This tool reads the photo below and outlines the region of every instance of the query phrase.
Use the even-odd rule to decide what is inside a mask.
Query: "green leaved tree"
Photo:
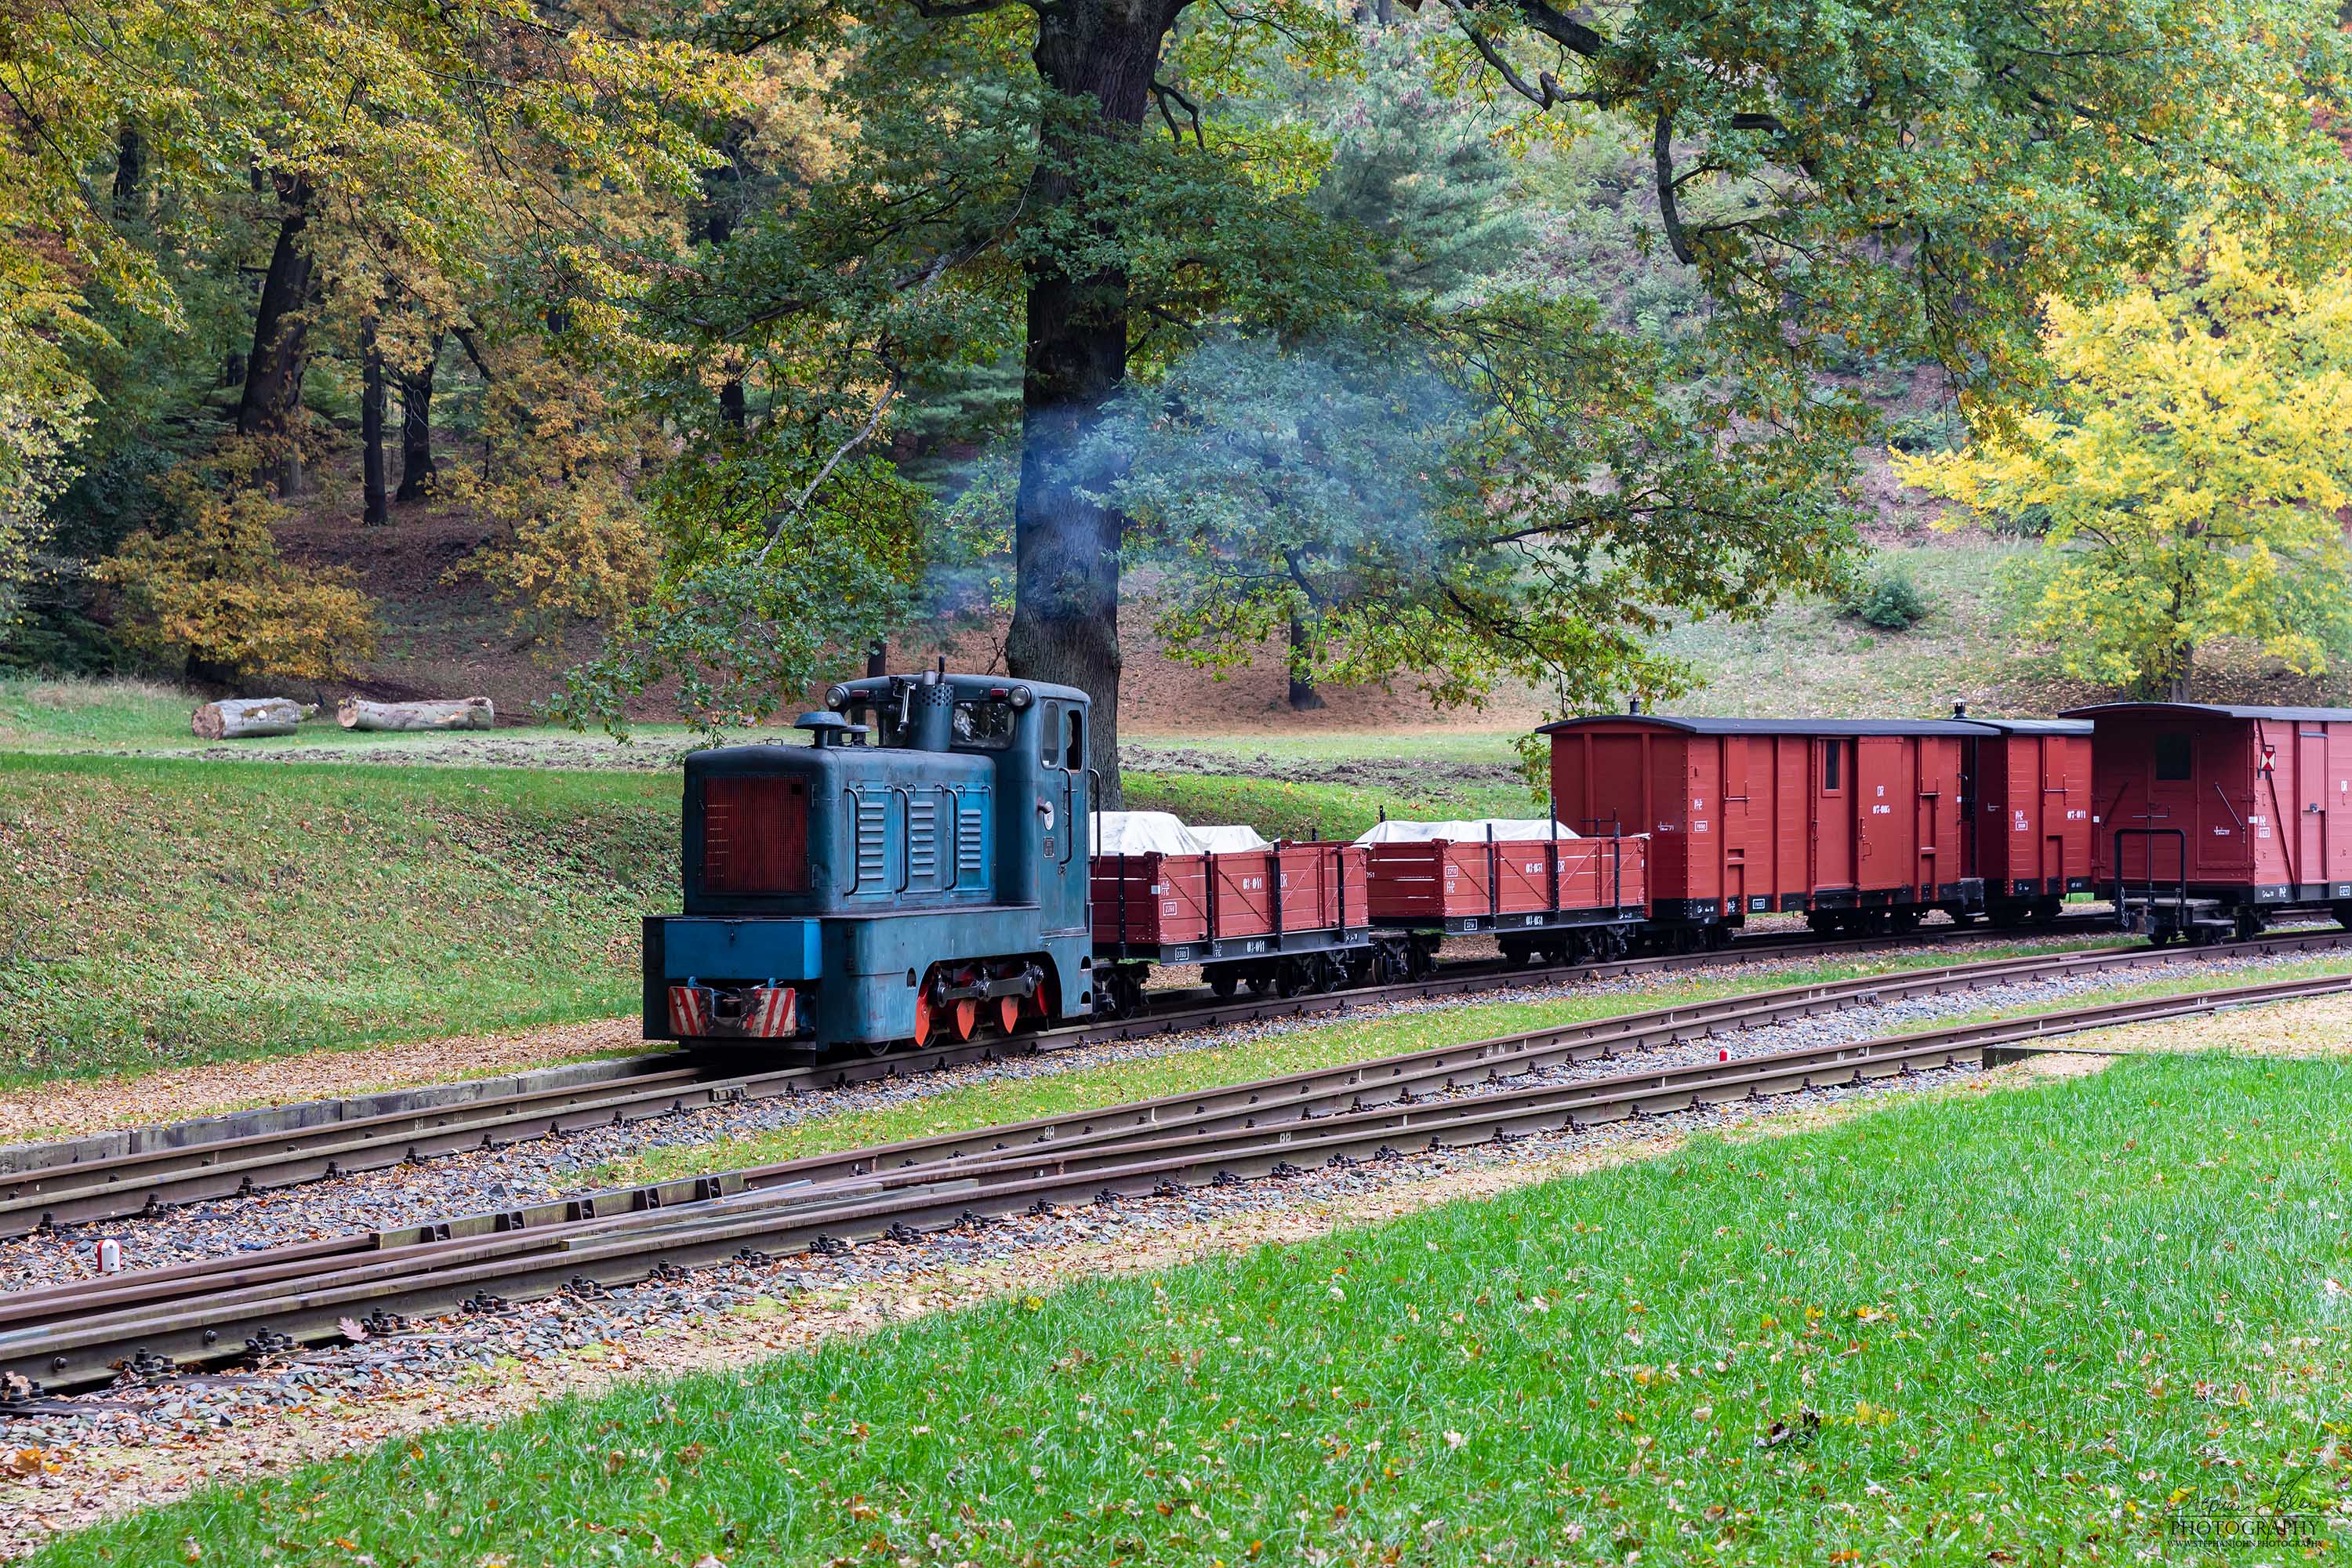
[[[579,713],[690,663],[728,710],[772,706],[759,681],[795,674],[761,652],[771,616],[730,631],[729,573],[789,574],[804,552],[832,582],[853,556],[874,588],[826,611],[845,637],[923,581],[922,521],[885,481],[901,415],[926,387],[987,387],[996,366],[1020,365],[1019,407],[973,406],[976,425],[1016,427],[1010,668],[1093,692],[1108,763],[1117,739],[1121,564],[1140,536],[1188,548],[1166,485],[1100,433],[1122,418],[1178,432],[1200,409],[1130,405],[1130,389],[1181,385],[1187,355],[1249,340],[1374,372],[1341,372],[1341,401],[1377,392],[1378,371],[1446,388],[1445,417],[1409,420],[1430,456],[1410,551],[1352,529],[1304,555],[1352,671],[1427,670],[1439,696],[1465,700],[1503,675],[1536,679],[1569,704],[1670,680],[1643,639],[1670,613],[1750,613],[1780,589],[1833,582],[1853,543],[1853,452],[1876,422],[1822,373],[1857,353],[1937,360],[1977,398],[2000,401],[2041,376],[2040,301],[2053,294],[2090,297],[2160,254],[2191,212],[2278,213],[2308,238],[2299,264],[2338,241],[2344,162],[2308,107],[2341,81],[2340,44],[2326,7],[2273,0],[2193,13],[2154,0],[2022,14],[2010,0],[1744,6],[1651,0],[1588,14],[1533,0],[1435,7],[1417,69],[1440,89],[1518,107],[1509,146],[1634,148],[1657,247],[1694,279],[1704,317],[1672,335],[1622,326],[1623,305],[1544,282],[1454,298],[1381,266],[1386,237],[1328,178],[1335,138],[1313,113],[1269,116],[1269,100],[1390,68],[1387,38],[1290,0],[1196,8],[1181,0],[861,0],[843,9],[791,0],[730,0],[697,26],[711,47],[816,51],[841,63],[821,94],[858,132],[844,158],[615,305],[701,495],[724,502],[730,521],[674,558],[634,641],[661,654],[592,672]],[[1243,532],[1201,548],[1265,584],[1288,540]],[[822,512],[848,534],[831,551],[789,551],[775,542]],[[1430,216],[1472,237],[1495,216],[1484,200]],[[1315,443],[1278,435],[1265,447],[1323,458]]]

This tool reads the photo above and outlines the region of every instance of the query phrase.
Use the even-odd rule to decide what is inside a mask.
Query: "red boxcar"
[[[1853,721],[1685,718],[1634,714],[1568,720],[1543,727],[1552,742],[1551,782],[1559,816],[1579,831],[1649,833],[1648,878],[1653,923],[1719,938],[1751,912],[1801,910],[1818,929],[1908,927],[1933,908],[1961,915],[1983,909],[1983,883],[1967,868],[1961,823],[1964,745],[1988,731],[1961,721]]]
[[[2116,890],[2120,921],[2161,942],[2181,933],[2203,941],[2255,931],[2285,910],[2325,910],[2352,925],[2352,710],[2152,703],[2111,703],[2070,710],[2094,723],[2092,784],[2095,876],[2100,886]]]
[[[1969,842],[1969,874],[1983,879],[1988,910],[1998,923],[2053,918],[2067,894],[2090,889],[2092,873],[2092,727],[2086,721],[1969,719],[1992,733],[1965,743],[1966,793],[1973,825]]]

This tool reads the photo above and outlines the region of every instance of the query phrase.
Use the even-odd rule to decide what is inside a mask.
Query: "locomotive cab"
[[[1077,690],[939,671],[846,682],[827,692],[826,710],[801,719],[811,743],[711,748],[686,759],[681,843],[684,914],[646,920],[645,1016],[648,1037],[771,1040],[807,1049],[853,1044],[879,1052],[897,1043],[1051,1026],[1092,1009],[1085,847],[1094,780],[1087,765],[1087,700]]]

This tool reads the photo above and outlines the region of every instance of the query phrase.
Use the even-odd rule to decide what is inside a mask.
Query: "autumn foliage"
[[[322,681],[342,676],[373,650],[373,608],[346,569],[299,566],[281,558],[272,531],[284,510],[231,463],[226,469],[183,468],[161,485],[174,520],[160,531],[141,531],[97,567],[97,574],[115,594],[118,632],[127,645],[162,664],[185,664],[191,672],[222,680],[261,675]]]
[[[2053,647],[2067,674],[2148,695],[2188,696],[2198,647],[2220,638],[2246,639],[2297,672],[2315,673],[2352,649],[2351,561],[2339,515],[2352,491],[2352,279],[2339,271],[2302,282],[2253,243],[2221,227],[2199,226],[2175,258],[2137,287],[2096,305],[2051,300],[2044,345],[2055,379],[2047,403],[1952,455],[1895,458],[1902,477],[1982,513],[2047,512],[2045,543],[2026,584],[2025,633]]]

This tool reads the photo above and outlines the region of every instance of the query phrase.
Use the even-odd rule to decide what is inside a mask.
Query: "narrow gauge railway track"
[[[1540,1079],[1542,1068],[1605,1048],[1568,1030],[1541,1031],[1076,1115],[704,1178],[706,1196],[686,1205],[653,1204],[617,1213],[547,1205],[545,1215],[478,1216],[0,1297],[0,1373],[61,1389],[100,1385],[123,1367],[148,1373],[345,1337],[344,1319],[394,1332],[407,1317],[505,1309],[508,1299],[631,1284],[672,1269],[837,1247],[879,1236],[901,1240],[1045,1205],[1115,1202],[1397,1155],[1401,1144],[1433,1152],[1941,1068],[2048,1048],[2049,1040],[2091,1029],[2352,991],[2352,974],[2300,977],[1934,1028],[1856,1042],[1566,1080]],[[1683,1034],[1771,1020],[1766,1017],[1683,1022]],[[1654,1017],[1619,1045],[1674,1026]],[[1451,1094],[1484,1066],[1473,1094]]]
[[[121,1217],[601,1126],[657,1118],[698,1109],[935,1071],[968,1063],[1226,1026],[1301,1016],[1398,1001],[1466,995],[1531,984],[1867,952],[1892,946],[2002,937],[2095,934],[2100,924],[2086,919],[2019,932],[1980,927],[1938,928],[1885,940],[1824,939],[1800,933],[1747,938],[1721,950],[1539,968],[1465,965],[1426,980],[1359,990],[1203,1003],[1196,991],[1147,1015],[1024,1037],[984,1038],[887,1056],[728,1074],[707,1065],[659,1066],[669,1058],[635,1058],[615,1064],[610,1076],[447,1101],[343,1116],[332,1103],[287,1108],[289,1124],[236,1133],[236,1122],[162,1130],[124,1149],[100,1140],[14,1151],[15,1169],[0,1164],[0,1239],[42,1228]]]

